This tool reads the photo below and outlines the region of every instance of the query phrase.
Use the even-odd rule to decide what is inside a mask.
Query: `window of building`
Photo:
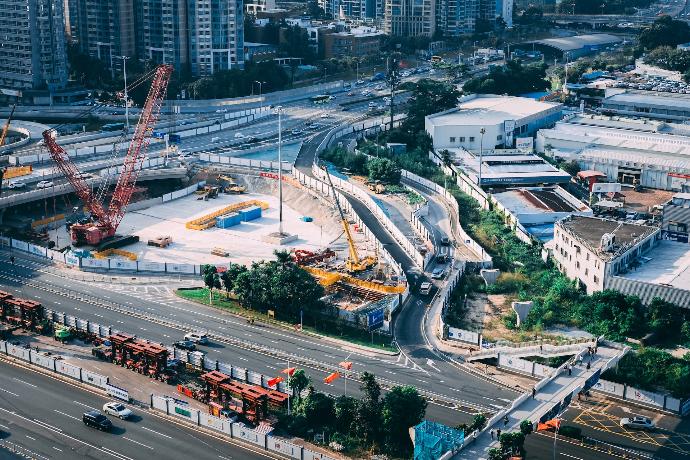
[[[590,254],[588,252],[586,255],[586,259],[588,262],[590,258]]]
[[[588,270],[586,267],[585,272],[585,276],[589,275],[588,274]]]
[[[469,139],[470,142],[474,142],[475,141],[475,137],[474,136],[470,136]]]
[[[465,142],[466,138],[463,136],[460,137],[460,142]]]
[[[594,283],[599,283],[599,279],[595,274],[593,278]]]
[[[496,141],[501,141],[503,137],[502,135],[498,135],[496,139],[498,140]]]
[[[456,137],[450,137],[450,143],[455,143],[456,141]]]
[[[576,267],[579,271],[580,268],[580,264],[578,260],[576,263]]]

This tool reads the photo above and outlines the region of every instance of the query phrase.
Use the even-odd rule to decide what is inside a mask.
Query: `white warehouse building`
[[[520,97],[491,95],[474,95],[460,98],[458,107],[425,117],[425,130],[432,137],[434,150],[459,148],[475,151],[482,149],[512,148],[517,138],[532,137],[539,129],[553,126],[555,122],[562,118],[562,105],[558,103],[542,102],[533,99]],[[485,131],[482,136],[481,129]]]

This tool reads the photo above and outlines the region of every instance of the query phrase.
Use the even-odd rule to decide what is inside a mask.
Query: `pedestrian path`
[[[627,348],[620,349],[607,346],[599,346],[596,353],[591,355],[586,348],[574,358],[575,365],[568,371],[567,363],[560,367],[553,376],[548,377],[536,384],[533,390],[524,394],[517,399],[505,410],[499,412],[488,422],[487,427],[482,432],[468,436],[465,442],[465,448],[458,453],[454,458],[461,459],[487,459],[490,448],[499,446],[498,437],[499,432],[507,433],[520,430],[520,423],[524,420],[530,420],[535,425],[539,422],[554,418],[564,411],[573,399],[577,399],[581,390],[590,388],[598,379],[601,373],[610,368],[627,352]]]

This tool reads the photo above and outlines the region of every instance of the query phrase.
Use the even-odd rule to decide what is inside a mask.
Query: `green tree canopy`
[[[373,158],[368,161],[367,166],[370,180],[378,180],[390,184],[397,184],[400,182],[401,174],[401,168],[391,160],[386,158]]]
[[[334,408],[334,399],[322,393],[313,391],[301,402],[301,411],[307,420],[308,424],[313,428],[318,428],[329,427],[333,422],[335,417]]]
[[[289,379],[290,386],[293,392],[293,396],[297,396],[300,400],[302,391],[308,387],[311,383],[311,378],[307,376],[303,369],[297,369]]]
[[[650,26],[642,30],[639,36],[639,40],[640,46],[649,50],[663,46],[667,46],[674,47],[679,44],[690,42],[690,27],[687,22],[680,20],[675,20],[667,15],[660,17]]]
[[[463,91],[468,93],[499,94],[517,95],[530,92],[543,91],[550,87],[550,83],[546,78],[546,64],[540,64],[522,65],[519,61],[511,60],[504,66],[497,66],[491,69],[487,75],[476,77],[468,81],[463,87]]]
[[[391,450],[402,455],[409,455],[412,449],[412,444],[409,435],[408,429],[420,423],[424,418],[427,405],[426,399],[420,395],[415,387],[409,386],[395,386],[384,396],[383,403],[382,413],[384,436],[384,442],[393,449]]]

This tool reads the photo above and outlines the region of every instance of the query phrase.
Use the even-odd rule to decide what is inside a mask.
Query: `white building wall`
[[[468,126],[458,125],[454,126],[450,125],[434,126],[427,121],[427,131],[432,138],[434,149],[458,148],[462,148],[479,151],[482,143],[480,130],[482,126]],[[483,149],[492,149],[497,146],[502,145],[504,141],[503,124],[498,125],[487,125],[483,127],[486,131],[483,140]],[[498,141],[498,136],[502,137]]]

